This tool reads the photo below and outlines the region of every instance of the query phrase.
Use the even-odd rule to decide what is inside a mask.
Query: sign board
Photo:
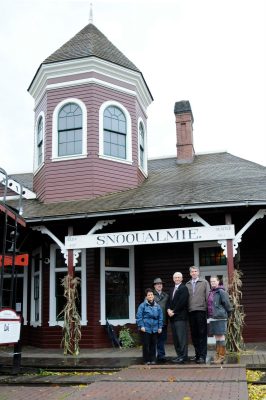
[[[21,318],[14,310],[7,308],[0,310],[0,345],[17,343],[18,342],[20,337],[21,323]]]
[[[1,253],[0,256],[0,269],[2,265],[7,266],[12,266],[14,259],[14,265],[17,266],[28,266],[29,262],[29,254],[25,253],[26,254],[15,255],[14,258],[10,255],[5,255],[4,257]]]
[[[65,237],[65,245],[66,249],[77,249],[88,248],[124,246],[129,246],[153,244],[161,244],[181,242],[209,241],[231,239],[235,238],[235,232],[234,225],[219,225],[217,226],[212,226],[181,228],[177,228],[153,230],[137,231],[119,232],[100,234],[93,234],[70,236]]]

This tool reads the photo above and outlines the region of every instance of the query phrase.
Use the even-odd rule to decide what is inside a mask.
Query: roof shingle
[[[85,214],[103,213],[114,212],[119,213],[127,210],[164,209],[168,207],[197,205],[200,207],[213,204],[249,202],[260,202],[266,205],[266,168],[260,165],[234,156],[228,153],[215,153],[196,156],[193,163],[178,165],[175,157],[149,161],[149,177],[140,187],[133,189],[103,196],[90,200],[84,200],[45,204],[41,203],[37,200],[25,200],[23,205],[24,211],[23,217],[30,220],[48,217],[64,217]],[[19,174],[15,178],[19,180]]]

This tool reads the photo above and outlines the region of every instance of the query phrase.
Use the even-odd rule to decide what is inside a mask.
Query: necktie
[[[192,285],[193,293],[193,295],[195,291],[196,281],[192,281]]]
[[[173,299],[176,291],[177,291],[178,287],[179,286],[175,286],[175,288],[174,288],[172,297]]]

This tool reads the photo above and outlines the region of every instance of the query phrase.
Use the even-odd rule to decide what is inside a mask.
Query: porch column
[[[68,267],[68,273],[70,277],[71,275],[71,278],[74,278],[74,271],[75,273],[74,269],[73,254],[73,249],[68,249],[68,263],[67,261]]]
[[[228,284],[229,286],[232,282],[234,269],[234,260],[233,245],[233,241],[232,239],[228,239],[226,240],[227,250],[227,264],[228,280]],[[231,216],[230,214],[226,214],[225,217],[225,223],[227,224],[231,224],[232,222]]]
[[[233,241],[232,239],[228,239],[227,242],[227,264],[228,280],[228,284],[229,286],[232,282],[234,270],[234,265],[233,248]]]

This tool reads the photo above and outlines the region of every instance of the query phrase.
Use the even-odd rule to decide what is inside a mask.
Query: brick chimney
[[[189,163],[193,162],[194,156],[195,155],[193,143],[193,124],[194,120],[191,108],[189,101],[180,101],[175,103],[174,111],[176,118],[176,131],[177,145],[176,143],[177,151],[177,163],[180,164]]]

